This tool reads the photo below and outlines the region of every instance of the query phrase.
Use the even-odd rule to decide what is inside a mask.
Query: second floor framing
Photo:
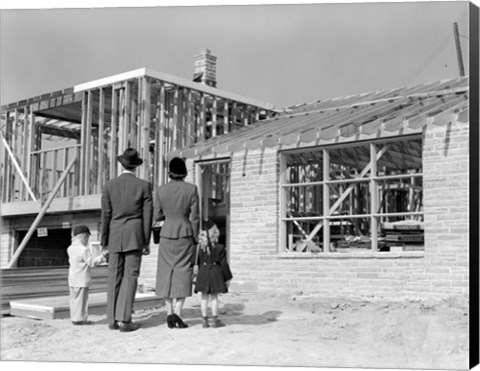
[[[120,170],[115,157],[129,147],[137,148],[145,162],[139,169],[139,176],[152,182],[156,186],[166,181],[165,154],[213,137],[219,136],[274,116],[281,111],[275,106],[204,85],[143,68],[138,70],[79,85],[69,89],[17,102],[1,107],[1,139],[0,156],[2,165],[0,182],[1,192],[2,215],[16,214],[20,203],[43,203],[64,174],[64,180],[59,187],[56,198],[63,199],[98,196],[105,181],[118,175]],[[69,166],[69,172],[63,174]]]

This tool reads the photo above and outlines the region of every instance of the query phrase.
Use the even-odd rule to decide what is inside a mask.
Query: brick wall
[[[386,255],[380,258],[354,257],[350,255],[332,257],[322,256],[280,257],[278,253],[279,196],[278,183],[279,166],[277,150],[266,148],[263,152],[248,150],[246,162],[244,150],[232,155],[230,245],[231,266],[234,276],[232,291],[275,291],[333,296],[410,298],[441,297],[453,295],[464,295],[468,293],[468,233],[469,229],[468,208],[468,124],[457,123],[447,126],[430,125],[424,135],[424,151],[423,155],[424,169],[425,251],[424,257],[393,257]]]

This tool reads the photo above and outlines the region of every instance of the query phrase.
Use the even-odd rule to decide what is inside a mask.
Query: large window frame
[[[420,231],[413,232],[423,240],[423,162],[422,158],[423,142],[421,135],[414,135],[368,141],[361,141],[291,150],[279,151],[280,169],[280,254],[315,255],[323,256],[341,251],[351,251],[337,249],[332,242],[332,229],[347,220],[356,221],[365,221],[369,231],[368,247],[364,250],[357,250],[368,254],[405,253],[405,247],[399,250],[400,246],[391,246],[384,248],[386,238],[381,232],[386,224],[395,225],[388,220],[418,221],[422,226]],[[362,170],[353,176],[336,179],[330,178],[331,166],[330,155],[336,150],[353,149],[363,146],[363,152],[369,155],[363,159]],[[414,188],[419,188],[421,207],[414,210],[410,204],[410,210],[395,212],[381,210],[387,192],[384,192],[385,184],[394,184],[398,186],[403,184],[409,188],[412,196]],[[287,174],[287,163],[289,156],[306,154],[315,153],[320,160],[316,169],[319,174],[314,176],[315,180],[292,182],[292,177]],[[377,165],[387,157],[398,156],[398,152],[392,150],[389,154],[390,147],[402,148],[409,141],[415,144],[415,155],[405,154],[405,158],[414,159],[414,164],[409,166],[418,168],[389,173]],[[336,211],[361,182],[364,188],[368,185],[368,212],[355,214],[337,214]],[[311,195],[315,187],[317,209],[305,216],[300,212],[292,216],[289,202],[292,194],[289,190],[299,190],[303,188]],[[292,247],[292,239],[300,237],[301,244]],[[341,193],[332,195],[332,186],[342,189]],[[309,223],[309,227],[315,224],[313,229],[304,230],[301,223]],[[424,253],[424,242],[413,253]],[[399,158],[407,164],[412,161]],[[333,196],[338,197],[333,203]]]

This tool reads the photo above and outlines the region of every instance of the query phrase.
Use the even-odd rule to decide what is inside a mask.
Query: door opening
[[[200,210],[201,220],[210,220],[217,224],[220,231],[219,243],[224,244],[229,252],[229,234],[230,212],[230,159],[218,160],[201,163],[197,163],[197,185],[199,189],[200,199]]]

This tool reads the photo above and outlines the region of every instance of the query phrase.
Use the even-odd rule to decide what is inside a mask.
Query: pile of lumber
[[[10,313],[10,301],[15,300],[46,297],[69,295],[68,280],[68,267],[63,266],[61,267],[26,267],[5,269],[1,269],[1,311],[2,315]],[[92,269],[92,279],[90,287],[90,292],[106,292],[107,286],[108,265],[103,265]]]

